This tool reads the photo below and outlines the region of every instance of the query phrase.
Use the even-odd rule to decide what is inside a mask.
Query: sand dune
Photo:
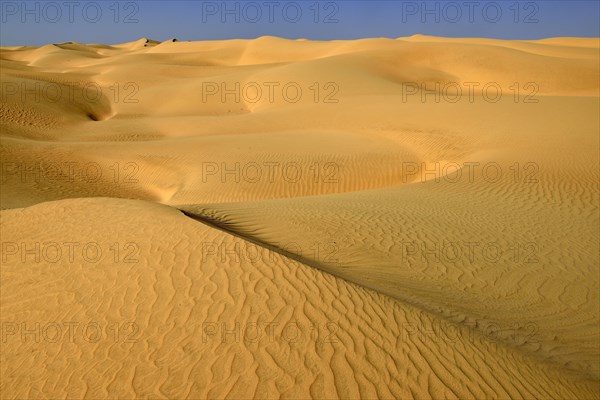
[[[65,43],[37,47],[5,47],[0,50],[2,87],[0,109],[2,263],[0,268],[2,340],[0,389],[3,398],[555,398],[600,398],[599,202],[600,60],[598,39],[560,38],[532,41],[439,38],[419,35],[407,38],[320,42],[274,38],[200,42],[139,40],[117,45]]]

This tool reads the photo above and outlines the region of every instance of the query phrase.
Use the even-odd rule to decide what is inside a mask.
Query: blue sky
[[[536,39],[560,36],[599,37],[600,0],[562,1],[478,1],[464,0],[452,1],[354,0],[323,1],[307,0],[285,1],[266,0],[250,1],[199,1],[195,0],[181,1],[116,1],[112,0],[90,1],[61,0],[55,1],[12,1],[0,0],[0,45],[39,45],[69,41],[115,44],[146,37],[160,41],[175,38],[182,40],[207,40],[241,38],[253,38],[266,35],[321,40],[373,37],[388,37],[392,38],[421,34],[452,37],[484,37],[514,39]]]

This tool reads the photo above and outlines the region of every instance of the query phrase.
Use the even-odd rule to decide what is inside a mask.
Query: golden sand
[[[599,201],[600,48],[598,39],[559,38],[534,41],[416,37],[322,42],[264,37],[253,40],[160,43],[144,39],[115,46],[71,44],[1,48],[1,58],[2,255],[0,289],[2,334],[0,390],[3,398],[510,398],[600,398]]]

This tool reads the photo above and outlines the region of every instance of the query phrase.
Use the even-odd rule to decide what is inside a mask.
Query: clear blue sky
[[[354,0],[324,1],[307,0],[285,1],[266,0],[184,1],[116,1],[112,0],[90,1],[61,0],[53,1],[12,1],[0,0],[0,45],[39,45],[69,41],[115,44],[146,37],[160,41],[175,38],[182,40],[204,40],[259,37],[264,35],[322,40],[373,37],[399,37],[420,34],[455,37],[484,37],[514,39],[535,39],[560,36],[599,37],[600,0],[564,1],[553,0],[535,1],[482,1],[460,0],[454,1]]]

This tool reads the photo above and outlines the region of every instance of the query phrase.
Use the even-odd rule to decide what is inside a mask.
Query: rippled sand
[[[0,392],[3,398],[523,398],[588,399],[600,397],[599,201],[600,61],[598,39],[557,38],[538,41],[510,41],[413,36],[409,38],[319,42],[273,38],[204,42],[154,42],[146,39],[114,46],[67,43],[41,47],[1,47],[1,218],[2,250],[0,285],[2,335]]]

